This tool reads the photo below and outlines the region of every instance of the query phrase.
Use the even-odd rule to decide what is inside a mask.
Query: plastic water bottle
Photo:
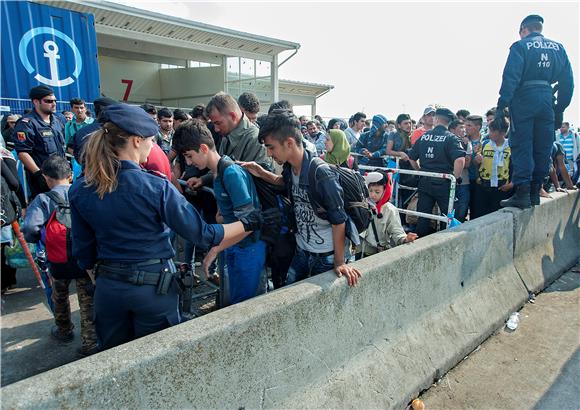
[[[506,326],[512,331],[517,329],[519,322],[519,313],[517,312],[513,312],[515,313],[512,313],[506,323]]]

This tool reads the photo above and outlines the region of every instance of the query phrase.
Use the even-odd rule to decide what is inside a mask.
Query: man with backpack
[[[226,156],[221,157],[216,150],[215,144],[210,131],[201,120],[190,120],[180,125],[174,136],[174,147],[178,153],[183,155],[188,165],[193,165],[202,170],[207,168],[215,176],[214,185],[215,196],[219,212],[223,221],[218,220],[219,223],[232,223],[240,220],[256,209],[261,209],[255,185],[250,174]],[[247,232],[244,240],[225,250],[225,258],[228,271],[228,284],[229,294],[226,299],[232,304],[244,301],[264,292],[266,282],[263,277],[266,257],[266,243],[261,240],[259,232]],[[209,253],[215,252],[215,247]]]
[[[27,241],[32,243],[41,242],[45,243],[50,272],[53,279],[53,289],[52,298],[54,305],[55,326],[51,329],[51,335],[60,342],[71,342],[74,337],[69,300],[69,286],[72,279],[76,280],[77,293],[81,319],[81,347],[78,352],[82,356],[87,356],[96,352],[96,335],[93,320],[93,284],[86,272],[80,269],[71,254],[72,248],[70,233],[71,221],[68,194],[71,172],[68,161],[60,156],[50,156],[42,165],[41,171],[50,191],[37,196],[28,207],[22,230]]]
[[[270,156],[279,164],[283,165],[283,174],[279,176],[252,162],[241,164],[252,174],[273,184],[286,187],[292,202],[296,224],[296,236],[297,248],[288,273],[287,283],[289,284],[333,269],[339,277],[344,275],[351,286],[356,284],[361,274],[357,269],[346,264],[350,256],[350,241],[359,244],[358,228],[345,210],[345,202],[342,198],[348,196],[340,182],[339,168],[333,168],[303,148],[300,122],[290,110],[275,110],[263,120],[258,138],[265,144]],[[343,168],[343,172],[353,172]]]

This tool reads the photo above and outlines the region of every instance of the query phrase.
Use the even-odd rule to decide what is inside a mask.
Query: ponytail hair
[[[129,134],[124,131],[111,122],[106,122],[101,129],[91,134],[83,152],[82,157],[85,166],[84,170],[86,186],[95,186],[98,197],[102,200],[105,194],[113,192],[117,187],[118,182],[117,177],[120,166],[120,161],[118,158],[119,151],[125,147],[128,141]]]

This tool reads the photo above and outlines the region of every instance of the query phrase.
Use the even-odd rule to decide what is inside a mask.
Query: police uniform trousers
[[[417,206],[417,211],[429,214],[431,214],[435,203],[439,206],[441,213],[447,215],[449,203],[449,193],[450,183],[448,180],[444,180],[422,177],[419,182],[418,187],[419,196]],[[416,232],[420,238],[429,234],[431,230],[430,225],[432,220],[420,217],[419,216]]]
[[[509,139],[513,172],[512,182],[516,185],[523,185],[532,182],[540,184],[549,173],[550,155],[555,136],[554,131],[554,113],[552,105],[552,88],[547,85],[527,86],[519,89],[516,93],[510,106],[511,128]]]
[[[35,175],[26,169],[26,177],[29,189],[30,189],[29,201],[32,201],[35,197],[41,193],[45,193],[51,190],[50,189],[47,184],[43,176],[41,175],[33,176]]]
[[[105,350],[177,324],[181,321],[178,308],[179,295],[177,282],[173,279],[166,294],[158,294],[156,285],[144,284],[140,285],[113,279],[104,274],[97,274],[96,287],[94,298],[95,308],[95,324],[99,350]],[[175,273],[175,268],[172,261],[162,263],[140,267],[134,264],[118,264],[122,269],[126,269],[127,274],[139,270],[155,273],[159,273],[168,266]]]

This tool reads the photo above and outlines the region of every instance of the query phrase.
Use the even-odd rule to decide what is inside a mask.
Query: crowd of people
[[[237,98],[221,92],[191,110],[159,108],[151,104],[132,106],[103,96],[94,101],[94,118],[81,98],[70,100],[71,112],[57,113],[55,92],[45,85],[30,89],[31,110],[22,116],[6,115],[2,120],[2,292],[16,284],[16,272],[6,264],[5,249],[13,239],[12,224],[21,217],[25,239],[45,250],[52,287],[51,304],[56,322],[50,334],[61,343],[74,339],[69,302],[69,285],[75,280],[81,313],[81,356],[90,355],[181,322],[180,299],[193,284],[180,276],[174,262],[176,237],[184,241],[182,270],[193,272],[197,261],[203,265],[195,273],[220,284],[222,306],[238,303],[258,295],[331,270],[355,287],[362,274],[351,262],[408,243],[446,227],[440,220],[464,222],[484,216],[504,206],[524,208],[539,204],[541,196],[549,197],[551,191],[576,190],[580,174],[580,136],[563,120],[552,138],[554,115],[561,115],[570,101],[573,86],[569,63],[560,45],[541,47],[541,16],[527,16],[520,28],[521,41],[512,45],[497,106],[478,116],[463,108],[453,113],[448,107],[428,105],[416,120],[404,112],[389,120],[385,115],[357,112],[348,119],[296,116],[289,101],[276,101],[265,111],[256,95],[246,91]],[[551,57],[565,68],[559,71],[523,72],[547,78],[513,81],[519,53],[530,52],[531,68]],[[525,99],[540,96],[552,104],[552,82],[561,84],[557,103],[537,110]],[[25,169],[25,181],[18,177],[16,157]]]

